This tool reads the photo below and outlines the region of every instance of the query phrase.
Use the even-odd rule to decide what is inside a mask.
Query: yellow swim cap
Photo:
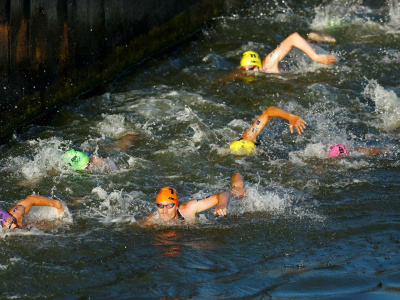
[[[261,60],[259,56],[256,52],[252,51],[246,51],[248,52],[244,52],[242,58],[240,62],[240,66],[242,67],[248,65],[255,65],[259,67],[261,69],[262,67]]]
[[[252,141],[244,139],[239,139],[241,140],[237,140],[231,143],[230,148],[231,152],[242,155],[248,155],[252,154],[256,152],[255,144]]]

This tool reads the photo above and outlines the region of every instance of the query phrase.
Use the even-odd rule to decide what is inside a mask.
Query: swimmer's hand
[[[213,214],[216,216],[226,216],[227,214],[227,212],[226,205],[217,205],[217,206],[214,211]]]
[[[291,133],[293,133],[293,127],[295,127],[295,128],[299,134],[303,133],[305,128],[306,128],[305,124],[307,124],[307,122],[303,120],[303,119],[296,115],[290,114],[289,119],[289,128]]]
[[[322,54],[318,54],[314,56],[313,55],[312,60],[318,63],[328,65],[336,62],[337,60],[337,58],[335,56]]]

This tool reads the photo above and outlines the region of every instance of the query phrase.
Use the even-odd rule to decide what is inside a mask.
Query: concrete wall
[[[241,0],[23,0],[0,0],[0,141],[5,142],[15,130],[39,118],[44,118],[58,107],[74,99],[76,95],[102,84],[116,75],[146,58],[157,55],[161,50],[175,45],[197,30],[213,17],[241,3]]]

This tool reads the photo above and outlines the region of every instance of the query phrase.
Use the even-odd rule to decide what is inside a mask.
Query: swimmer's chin
[[[172,221],[175,220],[173,217],[165,216],[160,215],[159,219],[160,223],[167,223]]]

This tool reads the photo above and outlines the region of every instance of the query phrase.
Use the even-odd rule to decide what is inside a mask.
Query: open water
[[[400,4],[396,1],[249,1],[246,6],[217,18],[182,48],[156,60],[151,60],[104,86],[96,96],[80,99],[61,109],[46,126],[32,125],[1,147],[0,160],[0,207],[8,209],[18,200],[33,193],[62,200],[69,209],[62,220],[55,220],[52,211],[43,209],[32,212],[27,228],[10,232],[4,229],[0,233],[1,299],[372,299],[400,299],[400,182],[399,178],[400,76]],[[155,209],[155,195],[160,187],[171,185],[177,189],[181,202],[227,190],[233,173],[238,171],[243,174],[249,196],[241,201],[231,202],[228,217],[214,218],[211,210],[201,214],[196,225],[142,227],[139,222]],[[312,30],[331,35],[337,39],[335,44],[318,44],[315,49],[335,54],[339,62],[328,67],[314,63],[297,49],[282,62],[283,74],[249,74],[235,81],[218,82],[237,68],[243,51],[252,49],[264,55],[295,30],[304,36]],[[283,108],[302,117],[308,124],[304,135],[290,134],[285,120],[273,118],[260,135],[261,143],[257,155],[241,158],[229,154],[228,148],[265,108],[272,105]],[[62,163],[62,152],[71,147],[112,159],[120,170],[109,173],[88,173],[69,170]],[[130,131],[138,131],[139,137],[130,149],[107,151],[108,143]],[[352,154],[341,158],[328,159],[325,154],[332,143],[345,144]],[[359,155],[354,148],[380,146],[386,153],[375,156]]]

